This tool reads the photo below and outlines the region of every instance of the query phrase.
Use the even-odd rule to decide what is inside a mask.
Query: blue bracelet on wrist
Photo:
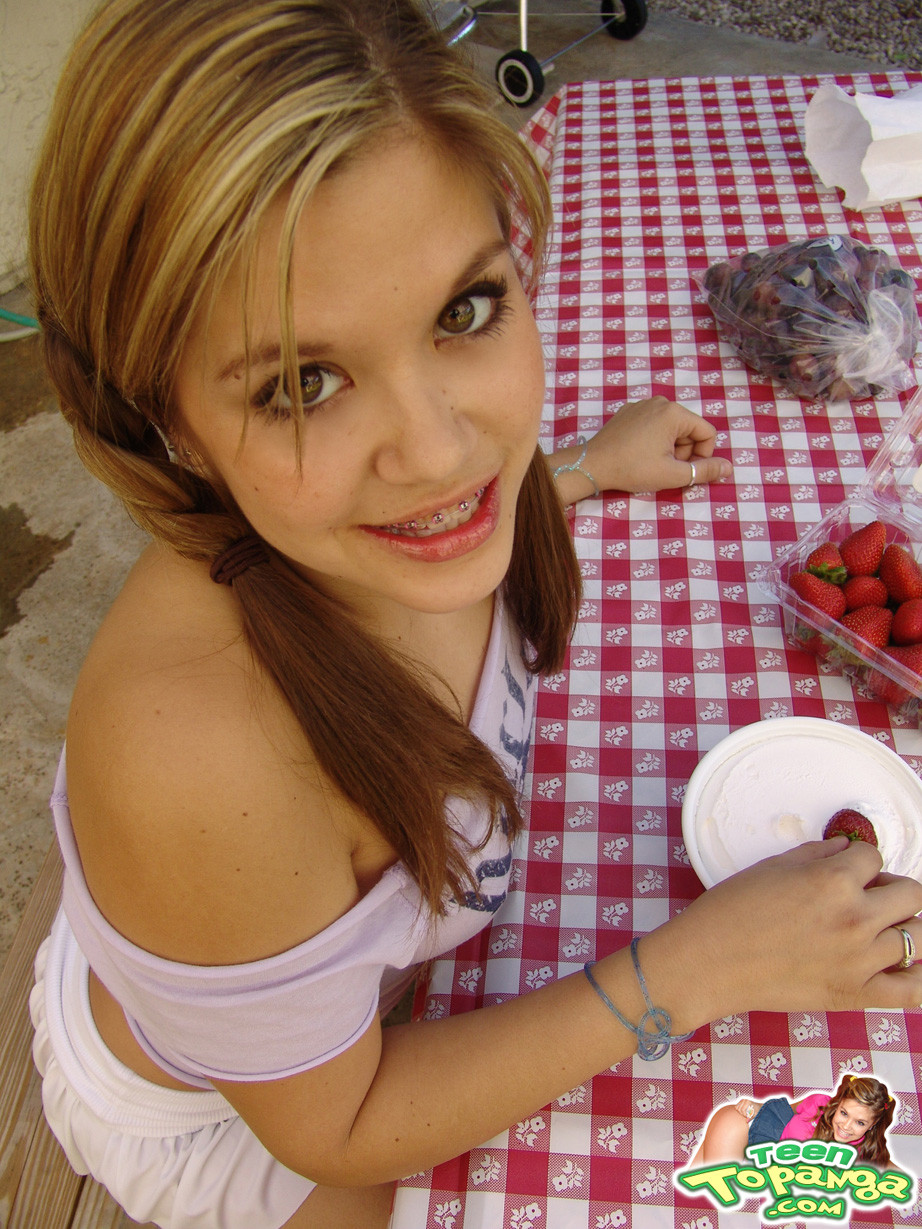
[[[582,437],[578,437],[577,445],[583,445],[582,450],[576,462],[569,465],[561,465],[552,470],[552,475],[555,480],[560,473],[579,472],[590,481],[593,487],[593,497],[599,497],[600,491],[597,482],[590,472],[584,468],[583,463],[588,453],[588,445]]]
[[[639,961],[637,950],[640,941],[639,936],[632,941],[630,950],[633,964],[647,1007],[637,1027],[630,1023],[617,1008],[596,980],[592,972],[595,962],[586,962],[583,970],[591,986],[606,1006],[617,1018],[624,1027],[637,1036],[639,1057],[649,1062],[665,1056],[674,1043],[690,1039],[694,1032],[672,1035],[670,1031],[672,1026],[671,1016],[666,1010],[653,1005]],[[653,1029],[647,1029],[648,1022],[652,1023]]]

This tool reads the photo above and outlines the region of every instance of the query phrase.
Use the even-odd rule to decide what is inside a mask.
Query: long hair
[[[449,156],[491,194],[504,235],[527,235],[519,274],[533,292],[551,214],[545,179],[519,138],[494,116],[473,72],[411,0],[110,0],[80,37],[62,75],[34,181],[30,213],[32,274],[48,369],[84,464],[118,495],[138,525],[185,557],[210,564],[232,541],[254,532],[223,485],[177,463],[170,445],[181,430],[173,400],[175,373],[193,321],[235,261],[251,266],[259,229],[271,204],[287,192],[278,274],[283,383],[294,401],[300,396],[291,312],[291,255],[299,212],[322,179],[396,129],[416,134]],[[512,835],[522,826],[514,791],[492,754],[434,697],[428,681],[360,627],[349,611],[304,579],[269,545],[266,558],[232,583],[250,650],[290,704],[324,773],[391,841],[434,910],[468,884],[464,847],[445,819],[445,799],[454,795],[485,800],[493,827],[506,822]],[[535,453],[517,507],[512,561],[503,591],[538,672],[560,666],[579,604],[579,574],[565,516],[543,457]]]
[[[895,1100],[885,1085],[872,1077],[860,1077],[846,1074],[818,1119],[813,1138],[825,1141],[834,1140],[833,1123],[835,1114],[841,1102],[846,1099],[853,1099],[865,1107],[874,1120],[857,1147],[860,1159],[882,1167],[890,1164],[890,1156],[885,1137],[892,1120],[895,1108]]]

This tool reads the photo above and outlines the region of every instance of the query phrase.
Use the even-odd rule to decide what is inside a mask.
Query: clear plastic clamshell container
[[[887,542],[902,545],[922,563],[922,389],[916,393],[867,468],[865,480],[843,502],[824,516],[810,531],[784,549],[759,573],[759,582],[782,606],[786,634],[791,643],[815,654],[848,677],[868,695],[893,705],[904,717],[922,722],[922,677],[800,598],[787,583],[793,574],[804,569],[808,557],[822,542],[840,543],[853,531],[877,519],[887,527]]]

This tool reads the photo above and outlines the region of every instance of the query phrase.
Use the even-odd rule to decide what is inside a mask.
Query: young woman
[[[50,371],[82,457],[153,537],[98,633],[75,690],[53,809],[67,869],[62,911],[38,962],[32,1005],[47,1117],[75,1167],[102,1180],[133,1217],[172,1229],[365,1229],[386,1223],[395,1178],[461,1153],[629,1054],[738,1010],[902,1006],[922,1002],[920,970],[888,971],[903,950],[897,922],[921,940],[922,886],[881,876],[877,850],[840,841],[806,846],[724,883],[630,950],[605,953],[592,970],[503,1005],[440,1021],[381,1028],[381,1017],[423,961],[476,933],[500,904],[508,884],[537,674],[564,662],[580,590],[563,505],[602,489],[652,490],[726,475],[709,424],[663,397],[625,407],[590,441],[547,458],[536,446],[543,398],[542,348],[529,305],[549,218],[547,186],[519,139],[494,117],[473,78],[411,0],[111,0],[82,37],[64,73],[37,173],[31,215],[34,280]],[[515,257],[512,223],[531,240],[531,266]],[[705,960],[712,976],[687,978]]]
[[[858,1160],[884,1168],[891,1162],[885,1134],[892,1121],[896,1102],[886,1086],[875,1078],[856,1076],[850,1073],[844,1076],[833,1094],[812,1094],[794,1103],[783,1097],[761,1103],[746,1099],[720,1107],[709,1120],[703,1141],[694,1161],[696,1165],[745,1157],[745,1148],[750,1144],[788,1140],[818,1140],[845,1143],[857,1149]]]

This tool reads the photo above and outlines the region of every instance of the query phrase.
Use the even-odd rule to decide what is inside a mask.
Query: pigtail
[[[481,844],[486,844],[498,824],[513,839],[522,826],[515,790],[486,746],[434,695],[429,680],[409,661],[367,636],[344,605],[310,584],[274,552],[267,549],[263,560],[241,572],[232,582],[251,649],[287,701],[305,733],[324,773],[353,805],[371,819],[406,864],[432,910],[444,912],[445,892],[459,900],[473,884],[466,858],[469,848],[445,820],[445,803],[451,796],[487,802],[491,821]],[[513,561],[504,593],[510,611],[534,650],[533,670],[559,666],[569,641],[580,590],[578,566],[562,508],[542,453],[538,452],[528,470],[518,511]]]
[[[218,6],[183,0],[109,0],[92,20],[64,68],[33,185],[29,224],[33,281],[50,374],[85,466],[120,498],[137,524],[180,555],[209,565],[252,529],[221,482],[175,458],[168,441],[183,436],[172,386],[191,327],[229,270],[252,259],[266,210],[287,193],[292,216],[326,173],[400,129],[426,137],[484,185],[511,248],[513,216],[529,233],[532,274],[539,266],[551,206],[546,181],[517,135],[489,111],[484,90],[415,0],[226,0]],[[491,819],[485,841],[499,824],[513,837],[521,826],[515,791],[492,755],[436,697],[431,678],[363,631],[347,609],[314,586],[268,546],[231,584],[251,653],[288,702],[324,774],[395,846],[432,909],[442,910],[445,891],[460,897],[467,885],[466,850],[445,816],[446,799],[483,799]],[[543,457],[534,456],[516,516],[512,564],[504,589],[509,610],[533,650],[532,670],[560,668],[580,602],[579,573],[564,513]],[[283,369],[297,367],[290,316],[282,312]],[[279,255],[280,299],[289,313],[290,251]]]
[[[538,449],[523,482],[516,511],[515,544],[505,586],[506,599],[517,624],[533,652],[528,666],[536,673],[553,672],[561,667],[575,626],[582,590],[581,576],[565,511],[543,452]]]
[[[485,800],[491,817],[483,843],[500,824],[513,838],[522,826],[515,790],[492,755],[457,714],[449,713],[416,668],[364,633],[347,608],[307,581],[266,544],[254,563],[234,578],[233,587],[249,649],[292,709],[324,774],[352,804],[370,819],[407,865],[429,907],[443,913],[447,893],[459,899],[475,888],[466,859],[470,848],[445,821],[445,803],[449,796]],[[73,427],[76,449],[87,468],[119,496],[135,523],[186,558],[212,563],[230,541],[253,532],[241,515],[222,506],[212,486],[173,458],[160,431],[110,385],[89,375],[82,357],[58,330],[47,327],[43,335],[49,371],[60,393],[63,412]]]
[[[367,635],[344,605],[308,583],[274,551],[267,551],[265,561],[250,567],[233,581],[249,646],[286,700],[308,738],[321,770],[341,793],[373,822],[410,870],[426,902],[437,913],[444,912],[446,891],[457,900],[476,887],[465,859],[471,848],[444,820],[447,798],[485,799],[492,817],[483,844],[499,824],[513,837],[522,826],[515,791],[493,755],[456,714],[448,712],[417,668]]]
[[[39,311],[46,368],[59,396],[61,411],[73,430],[75,448],[85,467],[120,499],[137,525],[156,539],[164,541],[186,557],[207,562],[231,539],[246,531],[244,518],[228,512],[211,485],[191,469],[177,464],[170,451],[164,430],[147,416],[136,403],[120,394],[113,384],[94,371],[89,362],[41,307]]]
[[[879,1168],[885,1168],[892,1162],[886,1140],[886,1133],[892,1122],[895,1110],[895,1099],[884,1090],[885,1096],[877,1118],[865,1135],[859,1150],[860,1158]]]

